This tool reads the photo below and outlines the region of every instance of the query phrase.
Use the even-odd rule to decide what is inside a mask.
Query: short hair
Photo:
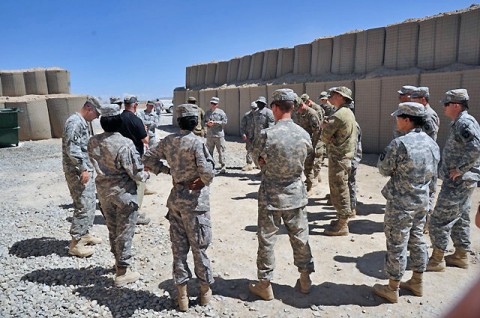
[[[414,127],[423,127],[425,124],[425,117],[414,116],[405,114],[400,114],[402,115],[396,116],[402,118],[407,118],[413,123]]]
[[[468,104],[468,100],[463,100],[465,101],[459,102],[462,106],[462,110],[468,110],[469,108]]]
[[[118,132],[120,129],[122,125],[122,119],[120,113],[119,115],[111,116],[106,116],[108,117],[102,116],[100,118],[100,122],[102,129],[106,132]]]
[[[294,107],[294,102],[289,100],[276,100],[278,101],[274,101],[269,105],[273,106],[274,104],[278,106],[282,112],[287,112],[292,111],[292,110]]]
[[[193,131],[193,129],[197,126],[198,122],[198,117],[196,116],[187,116],[185,117],[177,118],[177,122],[182,130]]]

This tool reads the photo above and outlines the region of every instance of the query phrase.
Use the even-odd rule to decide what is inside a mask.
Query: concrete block
[[[381,95],[382,87],[380,78],[371,79],[355,80],[355,87],[356,91],[355,98],[355,117],[362,130],[362,148],[364,153],[378,153],[383,151],[379,144],[380,132],[380,125],[382,120],[380,117]]]
[[[217,67],[217,63],[208,63],[206,66],[206,75],[205,84],[208,85],[214,85],[215,83],[215,79]]]
[[[274,79],[276,75],[277,70],[278,56],[278,50],[274,49],[276,50],[268,50],[264,52],[264,57],[262,71],[262,78],[263,80],[267,80]]]
[[[331,72],[334,74],[350,74],[354,72],[355,51],[356,37],[356,33],[348,33],[333,38],[333,46],[332,63]]]
[[[395,111],[398,107],[399,101],[397,92],[403,85],[408,85],[419,86],[419,75],[403,75],[405,76],[381,77],[381,92],[380,115],[379,149],[382,151],[390,142],[393,138],[393,133],[396,128],[396,124],[395,119],[391,117],[391,113]],[[362,127],[362,129],[367,129],[366,127]]]
[[[205,86],[206,84],[207,65],[208,64],[199,64],[201,65],[197,65],[197,86]]]
[[[287,74],[289,74],[293,72],[294,66],[294,49],[292,48],[282,48],[278,50],[278,55],[277,72],[276,77],[281,77]]]
[[[220,86],[226,83],[227,83],[228,67],[228,62],[224,61],[220,61],[222,62],[218,62],[216,71],[215,80],[215,84],[218,86]]]
[[[0,75],[2,87],[2,92],[3,96],[7,96],[16,97],[26,95],[25,81],[24,80],[23,71],[1,71]]]
[[[294,47],[294,68],[293,73],[296,74],[310,74],[311,67],[312,51],[312,45],[310,44],[303,44],[295,46]]]
[[[435,69],[437,69],[453,64],[457,61],[457,52],[459,36],[460,18],[460,14],[454,14],[450,15],[446,15],[436,18],[435,19],[436,26],[435,33]],[[476,37],[478,40],[478,33]]]
[[[62,138],[65,123],[68,117],[81,109],[85,103],[87,96],[83,95],[66,95],[62,94],[60,95],[49,95],[46,99],[50,124],[51,132],[53,138]]]
[[[333,49],[333,38],[325,38],[316,40],[312,44],[312,54],[311,69],[310,73],[315,76],[323,75],[330,73],[331,69],[331,65]]]
[[[250,55],[248,55],[241,58],[240,59],[239,70],[237,78],[237,81],[241,81],[240,82],[248,80],[250,71],[250,68],[252,56]]]
[[[241,58],[235,58],[229,61],[228,61],[227,80],[228,83],[232,83],[236,81],[238,76],[239,71],[240,59]]]
[[[251,57],[250,69],[248,79],[251,80],[260,80],[262,77],[262,72],[264,57],[264,52],[258,52],[254,54]]]
[[[430,106],[438,113],[440,120],[440,127],[437,139],[438,145],[443,149],[449,130],[449,124],[450,120],[443,113],[443,106],[438,102],[443,98],[446,91],[461,87],[462,83],[462,72],[437,72],[435,73],[424,73],[420,74],[420,80],[419,85],[429,87],[430,95]]]
[[[69,71],[63,69],[53,68],[49,68],[45,70],[47,82],[48,92],[50,94],[70,94],[70,75]]]
[[[459,34],[458,55],[458,62],[460,63],[472,65],[479,65],[480,63],[480,9],[474,10],[462,13],[460,17],[460,30]]]
[[[24,77],[25,84],[26,94],[41,95],[48,95],[48,89],[46,76],[45,69],[33,69],[31,70],[27,70],[23,73]]]
[[[221,91],[224,98],[220,98],[224,100],[223,109],[226,113],[228,120],[227,124],[225,128],[225,133],[229,135],[240,136],[240,122],[241,118],[240,109],[240,105],[239,88],[229,88],[223,89],[218,90],[219,96],[221,96]]]
[[[20,127],[19,132],[19,141],[49,139],[52,137],[48,112],[46,100],[44,96],[37,96],[33,98],[25,96],[22,97],[12,98],[5,102],[5,108],[11,108],[15,107],[21,110],[18,114],[18,122]]]
[[[404,23],[386,27],[385,44],[384,67],[392,69],[406,69],[415,67],[417,62],[417,54],[419,34],[419,24],[416,22]]]
[[[374,28],[376,29],[371,29],[357,33],[356,40],[354,72],[358,74],[365,74],[375,70],[376,69],[382,67],[383,63],[385,43],[385,28]]]

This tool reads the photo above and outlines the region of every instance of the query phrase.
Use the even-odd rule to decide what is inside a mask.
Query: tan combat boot
[[[468,260],[468,255],[466,250],[462,248],[456,248],[454,254],[446,256],[445,255],[445,259],[446,265],[459,267],[465,269],[467,269],[469,265]]]
[[[83,258],[91,256],[94,252],[95,251],[94,247],[86,246],[85,242],[80,239],[81,240],[77,240],[73,239],[72,240],[69,246],[69,251],[67,252],[71,255]]]
[[[297,281],[296,287],[298,288],[301,293],[306,294],[310,293],[310,289],[312,284],[312,282],[310,278],[310,273],[304,272],[303,271],[300,275],[300,277]]]
[[[210,301],[212,297],[212,291],[209,284],[205,283],[201,283],[200,286],[200,305],[203,306],[207,305]]]
[[[187,283],[185,283],[183,284],[177,285],[178,294],[177,299],[178,304],[179,308],[179,311],[185,312],[188,310],[189,304],[189,300],[187,292]]]
[[[344,218],[340,218],[340,219],[332,221],[330,226],[325,229],[324,234],[330,236],[345,236],[349,234],[348,223],[348,219]]]
[[[379,296],[386,299],[390,302],[392,303],[396,303],[398,302],[400,281],[390,279],[388,285],[374,284],[373,289],[374,293]]]
[[[352,213],[349,217],[350,218],[355,218],[357,213],[356,209],[354,208],[351,209]]]
[[[401,282],[400,284],[400,288],[405,289],[411,291],[414,295],[419,297],[423,296],[423,273],[417,272],[413,272],[412,277],[411,279],[405,282]]]
[[[116,270],[116,276],[114,280],[114,285],[117,287],[121,287],[133,282],[137,281],[140,277],[140,273],[131,271],[132,270],[127,267],[118,267],[117,265]]]
[[[442,272],[445,270],[445,266],[444,253],[443,251],[437,248],[434,248],[431,256],[427,264],[426,272],[427,271]]]
[[[249,288],[250,292],[258,296],[264,300],[268,301],[273,299],[274,297],[272,288],[269,280],[261,280],[257,283],[251,283],[249,284]]]
[[[102,239],[94,236],[92,234],[88,233],[86,235],[82,236],[80,240],[84,242],[87,245],[92,244],[90,245],[94,245],[101,244],[102,243]]]

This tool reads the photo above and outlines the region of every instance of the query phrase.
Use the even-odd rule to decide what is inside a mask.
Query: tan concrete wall
[[[70,94],[70,74],[67,70],[59,69],[46,69],[45,73],[46,73],[47,84],[48,88],[48,94]]]
[[[392,69],[408,69],[416,66],[417,56],[419,30],[419,26],[417,22],[399,24],[386,27],[385,42],[385,46],[384,67]]]
[[[278,50],[278,56],[277,71],[276,76],[279,77],[293,72],[294,64],[294,49],[290,48],[283,48]]]
[[[223,62],[219,62],[217,66],[215,78],[215,82],[217,86],[220,86],[226,83],[227,83],[228,67],[228,62],[222,61]]]
[[[269,51],[265,51],[262,69],[262,79],[264,80],[268,80],[273,79],[276,77],[276,73],[278,60],[278,50],[267,50]]]
[[[251,55],[246,55],[248,56],[243,56],[240,60],[239,69],[237,78],[238,79],[236,80],[240,82],[248,80],[249,74],[250,72],[250,68],[252,57]]]
[[[333,38],[322,38],[324,39],[319,39],[312,42],[312,54],[311,69],[310,74],[317,76],[322,75],[330,73],[331,69],[331,64],[333,49]]]
[[[1,79],[2,91],[3,96],[10,96],[15,97],[22,96],[26,95],[26,91],[24,77],[22,71],[11,71],[9,72],[1,72],[0,75]]]
[[[49,95],[46,100],[47,104],[48,114],[50,123],[51,133],[53,138],[62,138],[65,123],[68,118],[71,115],[80,110],[85,103],[87,96],[83,95],[76,96],[74,95],[65,96],[63,95],[57,96],[53,95]]]
[[[384,55],[385,41],[385,28],[376,28],[357,33],[356,40],[355,57],[354,72],[360,74],[368,73],[382,67]]]
[[[334,74],[350,74],[354,72],[355,53],[356,37],[356,33],[351,33],[334,37],[333,44],[333,48],[331,72]]]
[[[311,69],[312,51],[312,45],[310,44],[302,44],[294,47],[294,66],[293,73],[296,74],[309,74]]]
[[[264,52],[258,52],[254,54],[253,54],[251,58],[250,68],[249,73],[248,79],[251,80],[260,80],[262,77],[262,73],[264,57]]]
[[[201,86],[205,85],[207,70],[207,64],[201,64],[197,66],[197,85]]]
[[[228,120],[227,124],[225,128],[225,133],[231,135],[239,135],[240,133],[239,129],[241,117],[240,109],[240,105],[239,88],[231,88],[229,89],[222,89],[218,90],[219,95],[223,102],[220,106],[225,112],[227,116]]]
[[[23,73],[24,77],[25,84],[26,94],[40,95],[44,95],[48,94],[48,89],[46,76],[45,69],[39,70],[28,70]]]
[[[240,60],[239,58],[237,58],[230,60],[228,63],[227,77],[227,81],[228,83],[232,83],[236,81],[237,79],[238,74],[239,70]]]
[[[39,96],[34,99],[27,98],[23,96],[16,98],[11,98],[5,102],[5,108],[18,108],[21,110],[18,114],[18,122],[20,127],[19,132],[19,141],[49,139],[52,137],[47,106],[46,100],[44,96]]]
[[[379,77],[374,79],[364,79],[355,81],[356,94],[355,95],[355,113],[356,119],[362,130],[362,150],[367,153],[375,153],[381,151],[380,140],[381,131],[380,127],[383,120],[388,121],[389,118],[384,119],[380,116],[382,81]],[[387,131],[386,134],[391,134],[391,131]]]
[[[215,84],[215,78],[216,74],[217,66],[218,63],[208,63],[206,69],[206,73],[205,84],[207,85],[211,85]]]
[[[480,65],[480,9],[479,9],[468,12],[462,13],[460,19],[459,45],[458,46],[458,62],[471,65]]]

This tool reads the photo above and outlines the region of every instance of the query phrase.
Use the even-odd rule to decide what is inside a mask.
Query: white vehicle
[[[173,105],[172,100],[160,100],[162,104],[162,110],[168,113],[172,113],[173,109]]]

